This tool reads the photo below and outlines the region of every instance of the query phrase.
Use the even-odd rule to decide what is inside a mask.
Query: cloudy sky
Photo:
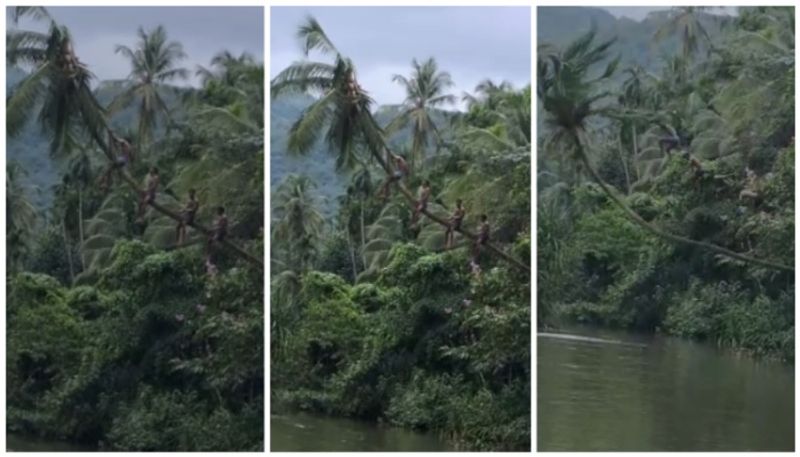
[[[183,67],[190,69],[193,76],[189,83],[196,84],[198,79],[194,75],[195,67],[200,64],[207,66],[211,58],[219,51],[228,50],[237,55],[245,51],[250,53],[259,61],[264,61],[263,36],[264,32],[263,9],[259,7],[48,7],[49,11],[56,21],[68,27],[73,37],[77,55],[100,80],[125,78],[130,73],[130,65],[125,58],[114,53],[115,45],[122,44],[133,48],[138,40],[136,33],[140,25],[147,31],[161,24],[166,28],[168,39],[182,42],[187,58],[182,63]],[[27,20],[20,21],[19,28],[45,30],[46,24]],[[8,27],[14,27],[10,19],[10,7],[7,11]]]
[[[518,88],[531,83],[531,36],[530,9],[526,7],[272,7],[270,23],[270,75],[274,76],[288,65],[303,58],[300,44],[296,37],[297,28],[308,14],[315,16],[340,51],[355,62],[359,75],[359,81],[379,104],[391,104],[403,102],[404,90],[390,79],[394,73],[407,75],[410,71],[412,58],[423,60],[431,56],[436,58],[440,68],[450,72],[455,85],[450,92],[460,96],[463,91],[470,91],[483,79],[508,80]],[[312,58],[322,60],[330,57],[312,54]]]

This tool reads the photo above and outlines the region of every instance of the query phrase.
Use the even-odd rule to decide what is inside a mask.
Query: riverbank
[[[749,357],[711,345],[667,336],[628,333],[594,328],[580,327],[560,336],[543,335],[538,337],[538,412],[538,451],[792,451],[794,447],[794,370],[792,365],[769,360]]]

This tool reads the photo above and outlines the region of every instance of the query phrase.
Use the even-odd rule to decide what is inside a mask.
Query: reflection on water
[[[300,413],[272,415],[270,422],[270,451],[445,451],[450,450],[445,443],[432,434],[424,434],[398,428],[380,426],[374,423]]]
[[[537,338],[538,346],[538,451],[792,451],[794,447],[794,374],[792,365],[750,358],[702,344],[667,337],[630,335],[615,332],[581,329],[577,338],[545,335]]]

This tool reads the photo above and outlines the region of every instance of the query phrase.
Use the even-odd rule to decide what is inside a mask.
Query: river
[[[272,414],[270,422],[270,450],[274,452],[279,451],[351,451],[447,451],[452,449],[435,435],[428,433],[419,433],[404,429],[380,425],[369,422],[301,413],[291,413],[289,414]]]
[[[776,361],[760,360],[706,344],[662,336],[638,335],[582,328],[568,335],[540,333],[538,337],[537,449],[541,451],[794,451],[794,366]]]

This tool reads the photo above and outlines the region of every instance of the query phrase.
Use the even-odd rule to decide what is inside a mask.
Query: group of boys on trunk
[[[389,164],[394,169],[388,176],[379,190],[379,194],[384,201],[388,200],[391,185],[400,182],[410,175],[410,170],[405,158],[387,151],[390,156]],[[447,222],[445,229],[445,250],[454,248],[455,232],[462,232],[462,223],[466,215],[462,199],[457,199],[455,207]],[[490,227],[487,215],[483,214],[479,218],[480,222],[475,240],[472,246],[472,256],[470,264],[474,273],[479,274],[478,258],[482,247],[489,243]],[[411,226],[417,229],[420,215],[426,213],[427,205],[432,193],[430,182],[426,178],[420,185],[411,219]]]
[[[111,163],[99,180],[99,185],[103,191],[108,191],[112,182],[114,171],[122,171],[134,162],[134,151],[130,143],[126,140],[117,136],[109,129],[109,145],[112,151],[118,151]],[[212,255],[215,249],[224,242],[228,231],[228,221],[224,207],[220,206],[216,208],[216,219],[210,235],[206,243],[206,267],[209,274],[214,275],[218,271]],[[180,211],[180,217],[176,227],[176,245],[181,246],[186,242],[187,226],[194,226],[195,218],[200,206],[195,189],[190,189],[187,202]],[[147,206],[155,202],[156,196],[160,182],[159,172],[156,166],[151,166],[145,178],[144,185],[144,191],[140,191],[137,213],[137,222],[143,222]]]

